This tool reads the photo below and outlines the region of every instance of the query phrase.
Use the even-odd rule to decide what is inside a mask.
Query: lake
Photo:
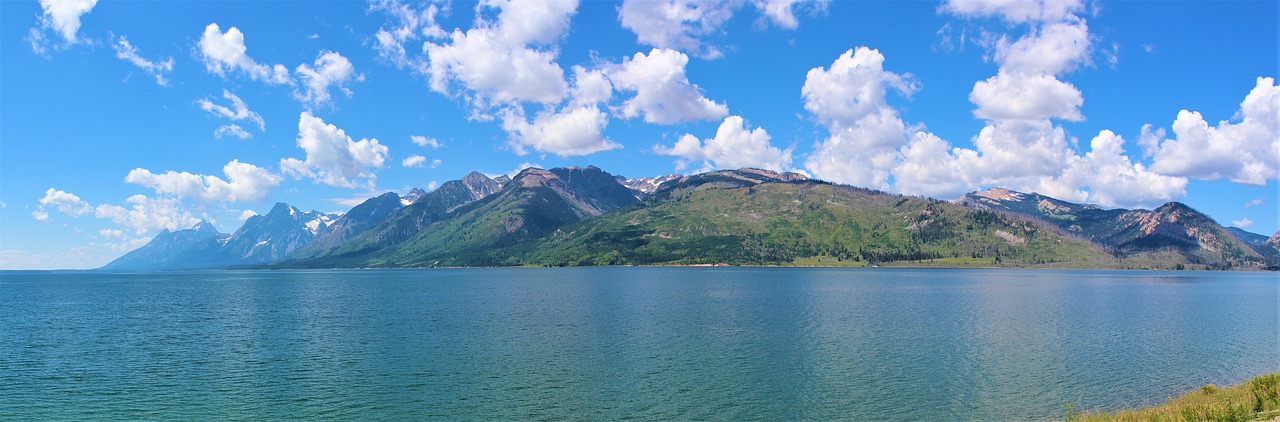
[[[757,420],[838,419],[883,420],[1061,419],[1069,406],[1091,409],[1155,403],[1207,383],[1229,384],[1280,369],[1280,284],[1275,273],[1100,271],[991,269],[874,269],[615,267],[608,268],[190,272],[146,274],[0,274],[0,419],[295,419],[300,418],[526,420],[534,419]]]

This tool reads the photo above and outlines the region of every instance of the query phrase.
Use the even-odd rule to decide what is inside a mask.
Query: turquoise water
[[[264,271],[151,274],[0,274],[0,419],[456,419],[485,420],[572,419],[861,420],[1060,419],[1068,404],[1087,409],[1151,403],[1206,383],[1231,384],[1280,367],[1278,284],[1276,273],[764,268],[586,268],[578,269],[462,269],[358,271]]]

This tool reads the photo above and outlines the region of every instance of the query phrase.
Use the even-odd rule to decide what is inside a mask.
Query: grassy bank
[[[1161,405],[1141,409],[1127,410],[1110,413],[1093,413],[1077,414],[1069,409],[1066,420],[1071,421],[1237,421],[1275,420],[1280,416],[1280,372],[1259,376],[1249,381],[1229,387],[1220,387],[1210,384],[1173,399]]]

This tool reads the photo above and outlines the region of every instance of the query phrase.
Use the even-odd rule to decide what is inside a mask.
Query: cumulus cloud
[[[894,178],[893,190],[902,193],[948,199],[958,197],[962,194],[973,190],[973,185],[968,182],[957,161],[951,153],[952,148],[948,143],[932,133],[921,131],[913,133],[908,144],[901,149],[901,158],[890,171]]]
[[[454,91],[453,86],[459,86],[475,94],[467,97],[475,107],[482,108],[522,101],[554,103],[564,98],[568,89],[563,70],[555,61],[557,51],[553,48],[538,49],[559,39],[568,26],[570,16],[576,12],[577,0],[532,1],[519,0],[501,3],[483,2],[477,6],[478,12],[493,8],[499,9],[496,21],[488,21],[481,17],[476,20],[474,27],[465,32],[458,30],[452,32],[447,43],[426,42],[423,47],[428,57],[428,64],[425,70],[430,80],[430,87],[437,92],[448,94]]]
[[[259,215],[256,211],[252,210],[244,210],[239,217],[239,220],[243,221],[248,219],[254,216]]]
[[[1265,203],[1265,199],[1261,197],[1247,201],[1244,205],[1244,208],[1247,209],[1263,205]]]
[[[1072,85],[1059,80],[1052,75],[1046,74],[1031,75],[1002,72],[993,77],[976,83],[970,95],[970,100],[979,107],[973,113],[978,117],[990,120],[1021,119],[1041,119],[1058,118],[1075,121],[1084,119],[1079,110],[1083,102],[1081,92]]]
[[[745,167],[751,167],[777,171],[791,171],[792,153],[790,148],[783,150],[774,146],[770,142],[771,138],[765,129],[758,127],[749,131],[743,118],[739,116],[729,116],[722,122],[713,138],[702,140],[691,134],[685,134],[673,145],[669,147],[659,145],[654,148],[654,153],[679,157],[676,170],[682,171],[693,163],[702,162],[703,166],[700,171],[707,171],[715,169],[733,169]]]
[[[164,229],[175,230],[187,228],[201,221],[184,209],[179,199],[175,198],[151,198],[144,195],[133,195],[126,200],[126,206],[104,204],[96,206],[94,213],[97,218],[108,219],[118,224],[132,229],[139,235]]]
[[[388,156],[388,148],[375,139],[362,139],[356,142],[341,129],[314,116],[308,111],[300,114],[297,145],[307,153],[305,159],[286,158],[281,160],[280,165],[283,173],[296,179],[308,177],[317,182],[340,187],[356,187],[359,185],[352,179],[365,178],[371,185],[376,176],[371,170],[382,167]]]
[[[224,33],[217,23],[210,23],[205,29],[198,43],[201,55],[208,71],[221,76],[225,76],[230,72],[238,70],[255,80],[271,84],[287,84],[292,83],[288,69],[281,64],[271,65],[259,63],[247,55],[247,48],[244,42],[244,35],[237,27],[230,27]]]
[[[275,187],[279,185],[281,178],[268,170],[248,163],[232,160],[223,167],[223,171],[226,176],[225,180],[216,176],[170,171],[158,174],[142,168],[135,168],[126,176],[125,181],[153,189],[156,193],[194,200],[201,203],[261,202],[267,198]]]
[[[81,216],[92,212],[92,207],[85,201],[75,195],[58,189],[50,188],[46,190],[45,194],[39,201],[39,206],[32,214],[36,220],[45,221],[49,219],[48,213],[45,207],[51,207],[64,214],[72,216]]]
[[[261,115],[249,109],[246,103],[239,97],[224,88],[223,93],[223,97],[231,102],[230,107],[214,103],[213,100],[207,97],[197,100],[197,104],[205,111],[215,116],[229,119],[233,121],[239,121],[243,120],[256,123],[260,131],[265,131],[265,123]]]
[[[1280,88],[1272,77],[1258,77],[1254,88],[1246,96],[1233,120],[1210,125],[1199,112],[1181,110],[1172,125],[1174,138],[1157,142],[1149,139],[1145,146],[1153,156],[1152,170],[1164,174],[1205,179],[1226,178],[1235,182],[1263,186],[1268,180],[1277,178],[1280,164]]]
[[[174,59],[170,57],[164,60],[152,61],[142,57],[139,50],[129,42],[125,36],[120,36],[113,45],[116,52],[117,58],[127,61],[135,66],[151,75],[155,78],[158,85],[165,86],[169,85],[168,81],[164,75],[173,70],[174,63]]]
[[[437,139],[429,137],[417,135],[411,135],[410,138],[412,143],[420,146],[427,147],[433,149],[437,149],[443,146]]]
[[[1056,104],[1052,101],[1022,98],[1023,103],[998,107],[993,103],[979,103],[987,108],[981,114],[990,121],[973,140],[974,148],[955,148],[936,135],[902,121],[897,111],[886,103],[885,96],[891,89],[907,96],[919,88],[909,75],[892,73],[883,68],[884,58],[877,50],[859,48],[842,54],[830,67],[810,70],[801,91],[807,109],[831,134],[819,143],[806,161],[806,168],[817,177],[827,180],[903,193],[948,198],[982,187],[1001,186],[1028,192],[1038,192],[1072,201],[1124,207],[1148,206],[1185,196],[1186,178],[1162,175],[1132,161],[1124,154],[1124,139],[1106,130],[1092,140],[1090,153],[1078,155],[1064,130],[1050,122],[1050,118],[1071,116],[1071,112],[1047,111],[1035,104]],[[1009,74],[1019,78],[1041,78],[1057,81],[1052,75]],[[1067,110],[1074,112],[1077,106],[1068,106]]]
[[[895,109],[887,105],[885,95],[890,87],[907,96],[918,88],[909,75],[901,75],[883,70],[884,57],[878,50],[860,47],[855,50],[848,50],[836,59],[828,69],[820,67],[808,71],[801,93],[805,101],[805,107],[831,134],[819,143],[804,165],[817,177],[834,182],[885,189],[889,188],[890,171],[901,158],[898,149],[908,143],[907,128]]]
[[[862,47],[855,49],[847,50],[833,62],[829,69],[818,67],[811,69],[806,75],[805,82],[801,90],[805,109],[818,118],[819,122],[829,127],[845,127],[854,126],[858,120],[870,115],[878,114],[887,107],[885,96],[889,87],[907,96],[920,89],[909,74],[900,75],[883,70],[884,57],[878,50]]]
[[[650,123],[671,124],[683,121],[712,120],[722,118],[728,114],[728,107],[704,97],[700,89],[689,81],[685,72],[688,56],[680,52],[668,49],[652,49],[649,54],[638,53],[615,68],[608,76],[615,87],[621,90],[636,92],[635,96],[623,103],[621,109],[623,117],[632,118],[643,115],[644,120]]]
[[[34,52],[42,55],[46,54],[50,43],[45,35],[45,31],[51,31],[62,38],[63,42],[59,47],[63,47],[81,42],[83,41],[76,35],[81,25],[81,17],[90,12],[95,6],[98,0],[39,0],[42,11],[39,22],[40,28],[31,28],[27,39]]]
[[[302,64],[295,69],[303,89],[294,93],[294,97],[299,101],[310,106],[315,107],[330,104],[331,99],[330,88],[336,88],[349,97],[353,93],[346,86],[349,82],[363,80],[363,75],[357,74],[352,64],[347,58],[336,52],[322,50],[312,65]]]
[[[620,148],[620,145],[603,136],[603,132],[608,123],[608,115],[595,105],[568,108],[559,112],[553,113],[548,112],[540,113],[530,122],[524,116],[514,111],[510,111],[503,116],[502,126],[511,136],[511,146],[517,154],[523,155],[532,150],[545,153],[552,153],[563,157],[585,155],[602,151]]]
[[[1059,174],[1066,168],[1072,155],[1065,131],[1046,120],[1003,120],[987,124],[973,140],[976,150],[962,149],[957,150],[959,165],[968,180],[979,186],[1002,186],[1017,190],[1035,190],[1043,178]]]
[[[1123,147],[1124,139],[1109,130],[1102,130],[1090,143],[1091,151],[1083,156],[1072,157],[1066,170],[1059,176],[1044,183],[1040,192],[1063,199],[1095,203],[1110,207],[1137,208],[1174,200],[1185,195],[1185,189],[1188,182],[1187,178],[1166,176],[1148,170],[1141,163],[1134,163],[1125,155]]]
[[[1055,22],[1033,29],[1031,33],[1012,42],[1004,38],[1000,39],[995,48],[995,58],[1005,72],[1028,74],[1059,74],[1073,69],[1087,61],[1091,46],[1089,30],[1086,23],[1081,20],[1073,22]]]

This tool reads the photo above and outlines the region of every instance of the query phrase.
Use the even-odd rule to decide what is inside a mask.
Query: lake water
[[[1207,383],[1228,384],[1280,368],[1279,284],[1276,273],[1021,270],[728,268],[584,268],[576,269],[458,269],[361,271],[265,271],[146,274],[0,274],[0,419],[295,419],[299,418],[524,420],[537,419],[754,420],[841,419],[875,420],[1060,419],[1069,405],[1089,409],[1153,403]]]

